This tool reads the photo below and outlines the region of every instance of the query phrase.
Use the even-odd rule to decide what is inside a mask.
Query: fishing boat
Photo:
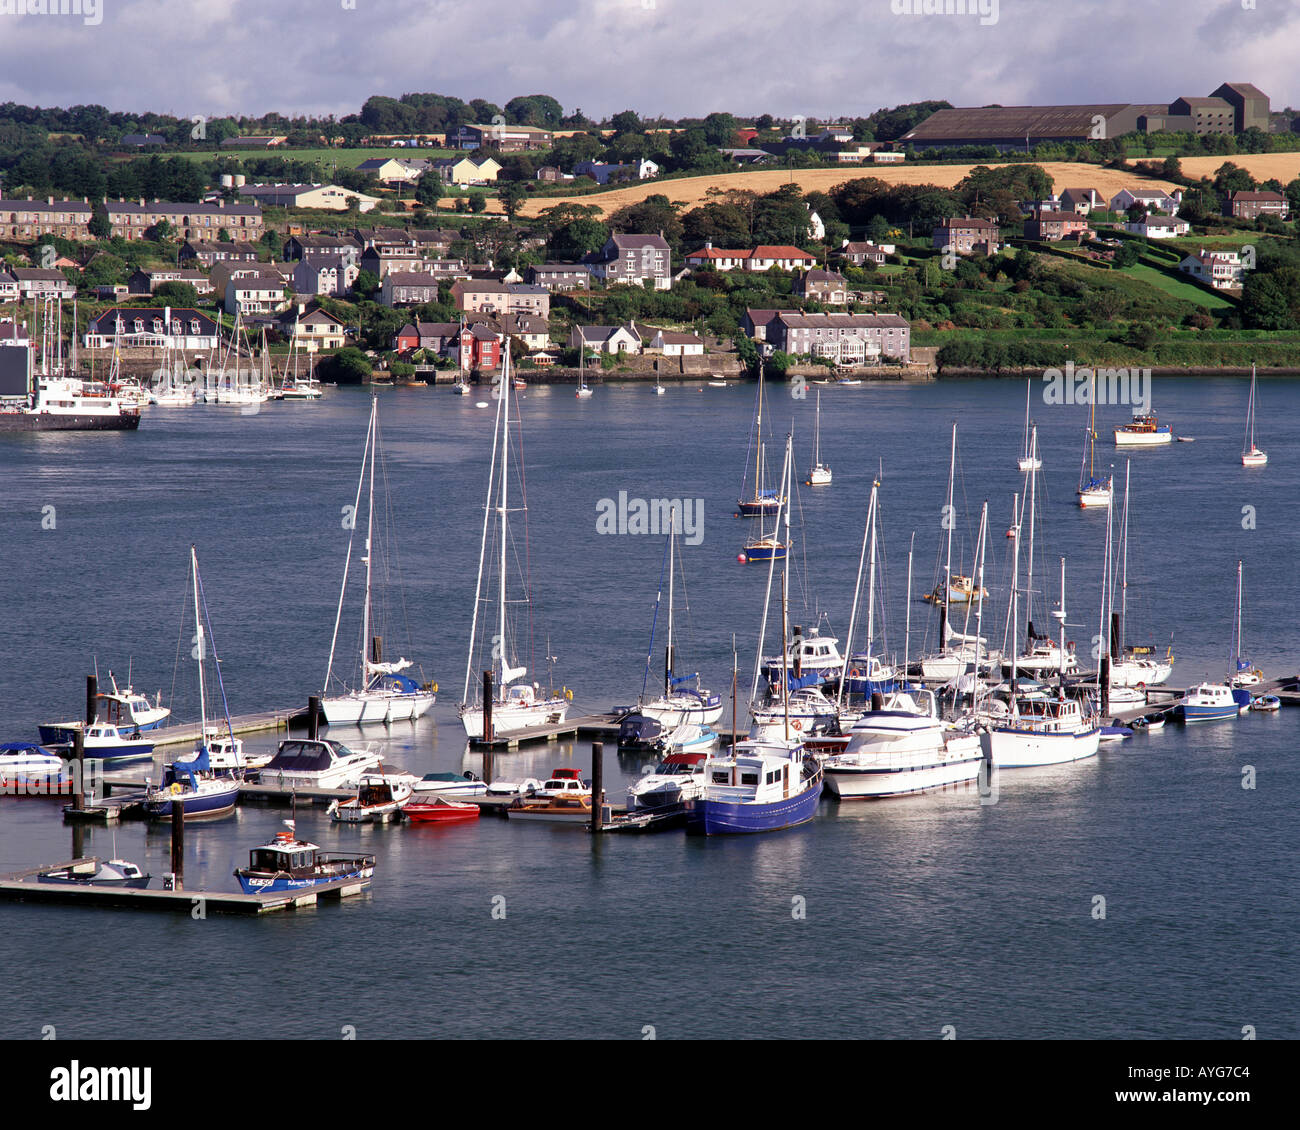
[[[515,621],[507,614],[510,606],[531,613],[531,588],[526,579],[522,597],[508,598],[509,517],[512,512],[509,492],[511,445],[509,350],[503,350],[503,370],[492,451],[463,696],[458,710],[467,735],[471,740],[490,739],[536,725],[563,723],[573,694],[566,689],[562,693],[543,692],[537,682],[511,686],[529,670],[517,660]],[[496,635],[488,637],[485,606],[492,600],[484,594],[490,564],[489,533],[493,535],[497,552]],[[492,699],[489,706],[491,731],[485,734],[485,708],[480,683],[474,676],[476,656],[485,660],[479,668],[492,670]],[[528,513],[521,483],[521,497],[513,512]]]
[[[366,774],[361,777],[357,787],[357,795],[347,800],[331,802],[328,811],[334,821],[345,823],[382,823],[400,819],[406,803],[413,795],[411,786],[377,774]]]
[[[776,831],[806,823],[814,817],[823,786],[822,770],[816,759],[806,754],[800,741],[793,740],[780,742],[747,741],[737,744],[731,752],[710,756],[705,763],[705,786],[703,795],[685,801],[687,832],[701,835],[746,834]]]
[[[507,805],[504,811],[509,820],[524,820],[564,824],[579,824],[590,823],[592,815],[592,798],[589,792],[585,794],[556,796],[527,800],[519,798]]]
[[[639,811],[666,811],[683,805],[686,800],[695,799],[703,795],[705,786],[705,764],[709,756],[703,752],[674,752],[669,754],[656,766],[644,773],[629,786],[626,806],[629,813]]]
[[[114,725],[97,721],[89,725],[77,724],[74,728],[84,731],[83,747],[86,757],[102,760],[105,764],[145,759],[152,757],[154,744],[147,736],[134,731],[125,731]],[[51,750],[64,755],[71,750],[74,742],[49,743]]]
[[[436,697],[434,685],[424,686],[403,672],[413,664],[403,657],[389,663],[382,660],[378,638],[372,639],[371,632],[374,621],[373,593],[375,460],[378,443],[378,399],[372,394],[370,415],[353,513],[359,514],[363,485],[369,480],[366,533],[362,561],[365,567],[365,580],[360,637],[360,650],[356,684],[341,694],[330,695],[335,654],[351,568],[355,523],[350,535],[322,699],[322,708],[329,725],[387,724],[418,719],[433,706]]]
[[[465,822],[478,819],[481,810],[478,804],[452,800],[440,793],[431,795],[419,793],[404,805],[402,812],[404,819],[413,823],[430,823],[441,824]]]
[[[773,532],[769,535],[762,533],[746,542],[739,557],[741,563],[784,561],[791,545],[789,508],[784,504],[789,495],[789,483],[792,459],[792,436],[788,436],[779,493],[774,495],[774,519]],[[755,510],[761,521],[763,510]],[[782,520],[784,516],[784,535],[782,535]]]
[[[981,599],[988,599],[989,594],[986,588],[981,587],[977,590],[972,579],[968,576],[961,574],[953,574],[947,586],[947,595],[945,599],[943,584],[938,585],[930,592],[923,595],[922,599],[927,603],[942,604],[964,604]]]
[[[1023,452],[1016,463],[1021,473],[1041,469],[1042,461],[1035,446],[1031,443],[1030,401],[1032,389],[1032,380],[1027,380],[1025,420]]]
[[[754,453],[753,476],[753,494],[746,493],[746,483],[742,481],[742,495],[738,502],[738,514],[742,517],[761,517],[776,513],[781,507],[784,496],[779,492],[766,489],[764,482],[764,441],[763,436],[764,376],[761,363],[757,385],[755,418],[751,438],[751,449]],[[749,470],[747,462],[745,477],[747,481]]]
[[[1134,414],[1131,423],[1114,427],[1114,439],[1116,446],[1154,446],[1171,443],[1174,437],[1171,426],[1167,424],[1160,424],[1155,413]]]
[[[807,484],[812,486],[823,485],[831,485],[833,476],[831,469],[822,462],[820,452],[820,390],[818,390],[816,402],[816,417],[814,445],[814,457],[813,466],[808,475]]]
[[[1092,393],[1090,397],[1090,419],[1085,434],[1085,445],[1079,483],[1076,494],[1080,508],[1094,508],[1109,507],[1112,501],[1113,485],[1112,477],[1099,477],[1095,471],[1095,447],[1097,435],[1095,429],[1095,379],[1095,372],[1092,378]]]
[[[426,774],[412,786],[416,799],[428,800],[432,795],[447,796],[458,796],[481,795],[487,792],[487,784],[470,773],[462,774],[451,772],[434,772]]]
[[[161,692],[152,703],[145,695],[139,694],[129,685],[124,689],[119,689],[112,671],[108,673],[113,692],[100,692],[96,698],[96,716],[124,731],[133,732],[147,732],[157,729],[171,714],[171,709],[161,707]],[[41,741],[48,744],[71,741],[73,732],[81,727],[81,722],[42,724],[38,726]]]
[[[142,871],[138,865],[122,859],[114,859],[106,862],[95,860],[89,861],[89,865],[71,866],[40,873],[36,880],[41,883],[112,888],[145,889],[148,885],[152,876]]]
[[[661,570],[661,588],[656,598],[652,621],[650,641],[643,673],[643,685],[635,712],[658,723],[665,732],[685,724],[706,727],[720,720],[723,706],[719,695],[700,686],[699,672],[676,674],[677,656],[675,639],[676,619],[675,591],[678,555],[677,538],[678,521],[676,507],[670,510],[669,532],[664,545],[668,577],[667,594],[667,619],[662,693],[652,699],[647,699],[647,691],[655,647],[655,628],[663,595]]]
[[[235,869],[234,874],[244,892],[250,894],[262,894],[305,889],[340,880],[350,880],[362,886],[368,885],[374,873],[375,857],[322,852],[318,845],[296,838],[295,821],[283,821],[289,831],[279,833],[266,843],[251,850],[249,867]]]
[[[1174,716],[1185,723],[1221,720],[1236,718],[1244,705],[1248,705],[1250,698],[1248,691],[1234,689],[1225,683],[1221,684],[1203,682],[1189,688],[1174,706]]]
[[[286,739],[280,743],[275,756],[256,773],[259,783],[290,787],[344,788],[358,782],[363,775],[381,764],[381,755],[372,748],[353,750],[335,739]]]
[[[1256,441],[1256,368],[1252,363],[1252,374],[1248,405],[1248,416],[1246,433],[1241,456],[1243,467],[1261,467],[1266,465],[1268,461],[1267,453],[1258,448]]]

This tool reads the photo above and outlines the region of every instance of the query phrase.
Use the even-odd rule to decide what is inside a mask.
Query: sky
[[[1224,81],[1252,82],[1269,95],[1274,110],[1297,103],[1293,47],[1300,32],[1300,0],[350,0],[0,0],[0,100],[47,106],[97,103],[114,110],[208,116],[356,112],[369,95],[432,92],[503,104],[516,95],[544,93],[597,119],[630,108],[644,116],[701,117],[712,111],[824,119],[861,116],[905,102],[942,98],[958,106],[1170,101],[1181,95],[1207,95]],[[41,14],[61,4],[82,14]]]

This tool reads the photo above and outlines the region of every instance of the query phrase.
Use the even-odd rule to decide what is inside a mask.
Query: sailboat
[[[1257,447],[1256,440],[1256,369],[1252,364],[1252,375],[1248,406],[1248,417],[1246,435],[1241,456],[1242,466],[1251,467],[1257,467],[1266,466],[1268,459],[1267,453]]]
[[[656,368],[656,373],[655,394],[659,396],[666,394],[666,389],[661,385],[658,371]]]
[[[1234,687],[1244,687],[1256,685],[1262,681],[1262,673],[1247,660],[1242,659],[1243,644],[1242,625],[1243,575],[1243,563],[1239,559],[1237,573],[1236,614],[1235,623],[1235,651],[1234,674],[1232,682]]]
[[[1168,650],[1164,658],[1159,658],[1152,645],[1131,645],[1126,642],[1128,593],[1128,555],[1130,539],[1129,499],[1131,466],[1126,462],[1125,494],[1119,536],[1121,565],[1119,578],[1120,598],[1120,610],[1111,614],[1112,656],[1110,675],[1112,688],[1134,687],[1140,689],[1164,683],[1172,673],[1173,663],[1172,647]]]
[[[675,585],[677,549],[676,544],[676,507],[671,510],[670,528],[667,540],[668,577],[667,634],[664,656],[664,678],[662,694],[650,701],[644,700],[653,656],[654,636],[652,625],[650,650],[647,655],[641,702],[637,713],[658,723],[665,735],[676,727],[687,725],[698,727],[711,725],[720,719],[723,708],[720,696],[699,686],[700,678],[698,672],[679,676],[674,673],[677,657],[675,646]],[[657,620],[659,601],[657,597],[655,615]],[[682,735],[679,741],[694,735]]]
[[[510,686],[528,673],[525,665],[514,666],[515,639],[507,609],[509,603],[531,604],[531,590],[526,586],[523,601],[507,599],[507,557],[509,542],[509,474],[512,383],[509,378],[509,350],[503,352],[503,369],[494,432],[470,644],[465,676],[465,687],[458,713],[470,740],[491,739],[502,734],[538,725],[564,722],[572,692],[543,694],[537,682]],[[480,624],[480,607],[485,603],[484,584],[488,567],[488,536],[494,514],[497,520],[493,531],[498,549],[497,633],[485,641],[487,626]],[[473,677],[475,657],[485,642],[491,646],[492,698],[489,705],[483,701],[479,681]],[[485,706],[490,707],[490,730],[485,732]],[[526,511],[526,500],[517,508]]]
[[[1262,673],[1254,669],[1249,662],[1242,659],[1241,615],[1243,580],[1243,563],[1239,559],[1237,569],[1236,614],[1234,628],[1234,661],[1229,677],[1221,683],[1205,681],[1190,687],[1174,706],[1174,716],[1185,723],[1232,719],[1251,706],[1251,695],[1247,687],[1257,684],[1262,680]]]
[[[1113,481],[1111,477],[1101,478],[1095,474],[1095,445],[1096,441],[1095,420],[1096,397],[1095,392],[1096,379],[1094,374],[1092,380],[1092,394],[1090,398],[1090,420],[1085,435],[1085,446],[1079,484],[1076,494],[1080,508],[1092,508],[1107,507],[1111,505],[1113,490]]]
[[[209,760],[208,746],[210,735],[207,723],[204,663],[210,631],[206,619],[196,549],[192,544],[190,556],[196,631],[194,655],[197,660],[201,724],[199,745],[196,757],[186,761],[178,761],[167,767],[163,781],[157,787],[147,787],[144,804],[147,814],[154,819],[171,818],[174,805],[180,805],[185,819],[226,815],[234,809],[242,783],[242,769],[236,769],[234,776],[214,776]],[[213,655],[224,708],[225,692],[214,647]],[[226,717],[230,740],[234,741],[227,710]]]
[[[773,530],[770,535],[764,534],[760,528],[759,536],[751,538],[745,545],[740,556],[741,563],[748,563],[786,559],[791,543],[789,535],[790,522],[788,506],[784,506],[784,500],[788,498],[789,489],[788,484],[792,459],[792,436],[788,436],[780,489]],[[782,516],[785,524],[783,541],[781,528]]]
[[[1041,469],[1042,461],[1040,457],[1031,445],[1030,402],[1032,387],[1032,381],[1027,381],[1024,437],[1023,453],[1018,460],[1018,469],[1022,472]]]
[[[818,391],[816,405],[816,418],[814,448],[814,463],[807,480],[807,485],[829,485],[832,481],[832,470],[822,463],[820,453],[820,391]]]
[[[777,492],[766,490],[763,484],[764,463],[763,458],[764,450],[762,428],[764,393],[764,381],[763,368],[760,362],[756,401],[756,411],[753,435],[753,448],[755,453],[753,495],[738,500],[738,515],[742,517],[766,516],[780,510],[783,496],[779,496]],[[742,493],[746,485],[742,482]]]
[[[358,676],[355,686],[341,694],[330,695],[335,654],[353,554],[353,538],[349,541],[322,699],[322,706],[328,725],[360,725],[417,719],[434,705],[436,687],[422,687],[416,680],[401,672],[412,666],[411,661],[401,657],[395,662],[383,662],[378,637],[372,641],[372,595],[375,455],[378,442],[378,399],[372,393],[372,404],[353,514],[359,513],[363,484],[369,479],[366,535],[362,561],[365,566],[365,583]]]
[[[593,390],[585,383],[585,342],[580,344],[579,348],[580,370],[579,386],[575,394],[576,397],[581,399],[590,398],[593,394]]]
[[[323,398],[323,392],[317,379],[311,376],[299,377],[297,360],[298,340],[295,335],[291,343],[290,354],[286,361],[279,390],[279,400],[317,400]],[[288,372],[292,365],[292,373]]]

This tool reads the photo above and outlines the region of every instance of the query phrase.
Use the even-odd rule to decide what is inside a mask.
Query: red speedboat
[[[441,796],[435,796],[427,800],[411,800],[404,805],[402,811],[405,818],[412,822],[450,823],[477,819],[481,813],[478,804],[453,801]]]

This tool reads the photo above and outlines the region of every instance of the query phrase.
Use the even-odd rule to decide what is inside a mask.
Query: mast
[[[1065,559],[1063,555],[1060,559],[1060,607],[1057,614],[1060,629],[1059,648],[1058,685],[1063,693],[1064,688],[1065,666],[1065,648],[1066,644],[1065,635],[1066,619],[1065,596]]]
[[[977,607],[975,653],[973,671],[973,688],[972,713],[977,712],[980,681],[979,671],[981,655],[983,603],[982,593],[985,567],[986,546],[988,523],[988,503],[986,499],[982,507],[979,533],[977,538],[976,565],[972,574],[975,581],[978,603]]]
[[[365,481],[367,458],[371,441],[371,431],[367,429],[366,448],[363,452],[362,469],[359,476],[352,511],[354,518],[353,531],[349,538],[348,549],[345,559],[345,566],[336,613],[336,618],[332,638],[326,677],[322,694],[328,694],[332,673],[332,668],[349,576],[355,530],[355,516],[359,508],[361,492]],[[363,663],[364,661],[364,637],[363,639]],[[374,403],[372,403],[372,415],[374,411]]]
[[[793,437],[790,433],[787,437],[787,445],[780,488],[780,501],[778,505],[784,510],[785,542],[786,549],[782,559],[782,646],[783,664],[782,692],[784,723],[784,741],[790,742],[788,665],[789,661],[789,648],[785,643],[788,639],[788,578],[790,539],[790,526],[789,507],[783,505],[788,492],[792,461]],[[781,544],[780,522],[776,530],[778,544]]]
[[[846,636],[843,663],[836,701],[837,713],[842,707],[845,681],[852,653],[852,640],[856,623],[857,611],[860,600],[860,592],[869,539],[874,552],[874,541],[871,537],[873,520],[877,503],[878,482],[873,481],[861,550],[848,631]]]
[[[511,380],[509,372],[509,348],[503,354],[502,395],[503,399],[502,430],[502,462],[500,480],[500,540],[498,608],[500,656],[501,663],[498,681],[498,694],[503,696],[504,692],[500,688],[500,677],[504,675],[507,667],[506,652],[506,597],[508,474],[508,448],[509,402]]]
[[[1027,621],[1032,623],[1033,607],[1033,589],[1036,487],[1037,473],[1034,467],[1033,459],[1036,453],[1036,425],[1031,432],[1030,454],[1031,458],[1030,469],[1028,473],[1029,485],[1027,503],[1029,515],[1028,534],[1026,593],[1027,601]]]
[[[1110,622],[1110,608],[1113,602],[1112,550],[1113,509],[1107,507],[1106,539],[1105,550],[1103,557],[1103,578],[1101,598],[1101,620],[1098,639],[1102,646],[1102,654],[1099,658],[1096,685],[1099,695],[1102,691],[1102,668],[1106,667],[1108,673],[1106,693],[1109,694],[1109,661],[1111,641]]]
[[[675,659],[673,644],[674,612],[674,600],[673,595],[675,575],[675,526],[676,506],[670,508],[669,559],[669,590],[667,640],[665,655],[665,696],[670,695],[672,690],[672,673]]]
[[[760,358],[758,389],[758,402],[756,422],[755,455],[756,459],[754,497],[757,502],[762,497],[761,484],[762,436],[763,380],[763,366]]]
[[[947,645],[948,619],[948,607],[951,594],[951,565],[953,530],[955,523],[955,514],[953,503],[957,425],[955,421],[952,426],[949,476],[946,505],[944,513],[945,525],[947,529],[947,542],[944,573],[944,588],[940,605],[941,610],[940,639],[939,644],[941,653]]]
[[[1126,460],[1125,494],[1120,536],[1122,549],[1121,566],[1120,597],[1121,605],[1119,627],[1119,638],[1117,642],[1117,651],[1122,657],[1126,631],[1127,595],[1127,569],[1129,530],[1129,493],[1131,469],[1131,460]]]
[[[206,710],[203,659],[205,648],[204,629],[200,609],[200,605],[196,548],[192,543],[191,548],[192,582],[196,630],[195,640],[198,665],[199,694],[201,718],[200,747],[206,751],[207,732],[206,727]]]
[[[372,552],[374,485],[374,464],[376,440],[377,397],[372,392],[372,409],[368,436],[369,458],[369,495],[367,529],[364,558],[366,576],[362,632],[360,651],[360,683],[357,689],[363,692],[368,686],[368,654],[370,635],[372,585]]]
[[[816,402],[815,423],[814,467],[815,468],[820,467],[821,463],[820,458],[820,390],[818,390]]]
[[[1236,615],[1235,624],[1235,637],[1236,643],[1234,668],[1230,677],[1230,682],[1235,679],[1240,669],[1240,661],[1242,649],[1242,639],[1241,616],[1242,602],[1243,562],[1239,558],[1237,571]]]
[[[1012,623],[1011,638],[1012,642],[1011,655],[1010,695],[1012,714],[1016,713],[1015,697],[1016,693],[1019,624],[1018,619],[1020,542],[1020,522],[1016,523],[1013,544],[1013,577],[1011,591],[1011,619]],[[1014,506],[1019,514],[1019,495],[1015,499]]]
[[[908,679],[910,654],[910,630],[911,614],[913,558],[915,535],[915,531],[913,531],[909,545],[907,591],[906,603],[905,626],[904,664],[903,668],[904,680]]]

